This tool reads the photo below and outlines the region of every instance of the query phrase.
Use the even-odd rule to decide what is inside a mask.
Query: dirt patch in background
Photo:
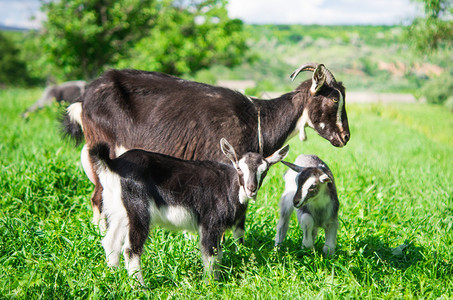
[[[387,93],[360,92],[346,92],[346,103],[389,103],[393,102],[408,103],[414,103],[425,102],[422,100],[418,100],[411,94]],[[265,99],[270,99],[278,97],[284,93],[272,92],[265,92],[259,97]]]
[[[386,93],[360,92],[346,92],[346,103],[372,103],[377,102],[388,103],[392,102],[413,103],[420,102],[411,94]]]
[[[418,100],[411,94],[387,93],[363,92],[352,92],[348,91],[346,94],[346,103],[374,103],[378,102],[385,103],[397,102],[406,103],[410,103],[423,102],[423,100]],[[255,82],[251,80],[222,80],[217,82],[217,85],[229,88],[244,93],[245,89],[250,88],[255,86]],[[262,99],[270,99],[278,97],[286,92],[264,92],[260,95],[250,95],[253,96],[257,96]]]

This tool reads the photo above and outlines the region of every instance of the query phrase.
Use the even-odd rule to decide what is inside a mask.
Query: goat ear
[[[287,145],[283,147],[275,152],[270,156],[265,159],[270,165],[272,165],[279,162],[286,157],[289,151],[289,145]]]
[[[234,149],[225,138],[220,139],[220,143],[221,149],[224,154],[233,164],[237,169],[238,167],[238,160]]]
[[[299,173],[303,171],[304,169],[304,168],[299,166],[285,161],[280,161],[294,171]]]
[[[312,84],[310,90],[310,91],[312,95],[316,95],[316,94],[319,90],[324,84],[326,80],[326,75],[325,77],[326,71],[326,69],[324,65],[323,64],[319,64],[313,73],[312,78]]]
[[[327,174],[324,174],[320,176],[319,179],[321,183],[328,183],[332,182],[330,178]]]

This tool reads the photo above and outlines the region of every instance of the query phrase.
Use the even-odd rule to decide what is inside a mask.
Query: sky
[[[309,24],[332,25],[356,25],[360,24],[375,25],[389,25],[406,24],[415,16],[421,12],[420,7],[411,0],[229,0],[228,9],[230,17],[242,19],[245,23],[254,24]],[[30,28],[40,28],[40,22],[46,17],[39,11],[40,0],[0,0],[0,25]]]
[[[242,19],[247,23],[258,24],[309,24],[332,25],[357,25],[361,24],[370,25],[394,25],[407,23],[420,13],[420,6],[413,1],[409,0],[230,0],[228,10],[231,17]]]

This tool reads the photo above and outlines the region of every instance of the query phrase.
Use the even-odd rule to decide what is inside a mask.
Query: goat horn
[[[293,72],[290,76],[291,80],[294,81],[298,74],[303,71],[309,71],[314,72],[314,71],[318,66],[320,64],[314,63],[308,63],[303,65]]]
[[[326,77],[326,81],[329,85],[335,83],[336,81],[336,80],[332,73],[326,68],[324,68],[325,72],[324,73]]]
[[[289,162],[281,160],[283,161],[280,162],[287,166],[294,171],[299,173],[303,171],[305,169],[302,167]]]
[[[319,65],[320,67],[320,64],[316,63],[307,63],[298,68],[297,70],[292,73],[290,77],[292,81],[294,81],[298,74],[303,71],[309,71],[314,72]],[[336,80],[332,73],[324,66],[323,70],[323,74],[325,75],[326,80],[328,84],[332,84],[332,83],[336,82]]]

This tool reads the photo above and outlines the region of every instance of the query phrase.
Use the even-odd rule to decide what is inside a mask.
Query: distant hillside
[[[343,82],[348,90],[380,92],[406,92],[414,93],[428,78],[439,75],[447,63],[445,53],[441,53],[437,56],[428,58],[419,56],[413,53],[403,41],[404,28],[400,26],[350,26],[288,25],[246,25],[246,29],[250,36],[249,41],[251,61],[234,68],[216,67],[198,75],[200,80],[208,78],[210,72],[224,80],[254,80],[257,84],[256,88],[247,90],[250,94],[258,94],[262,91],[284,91],[292,89],[295,85],[289,79],[289,74],[302,64],[308,62],[315,62],[324,63],[333,73],[338,80]],[[310,77],[308,73],[301,76],[295,81]]]
[[[26,31],[30,30],[28,28],[18,27],[3,25],[5,24],[0,24],[0,31]]]

